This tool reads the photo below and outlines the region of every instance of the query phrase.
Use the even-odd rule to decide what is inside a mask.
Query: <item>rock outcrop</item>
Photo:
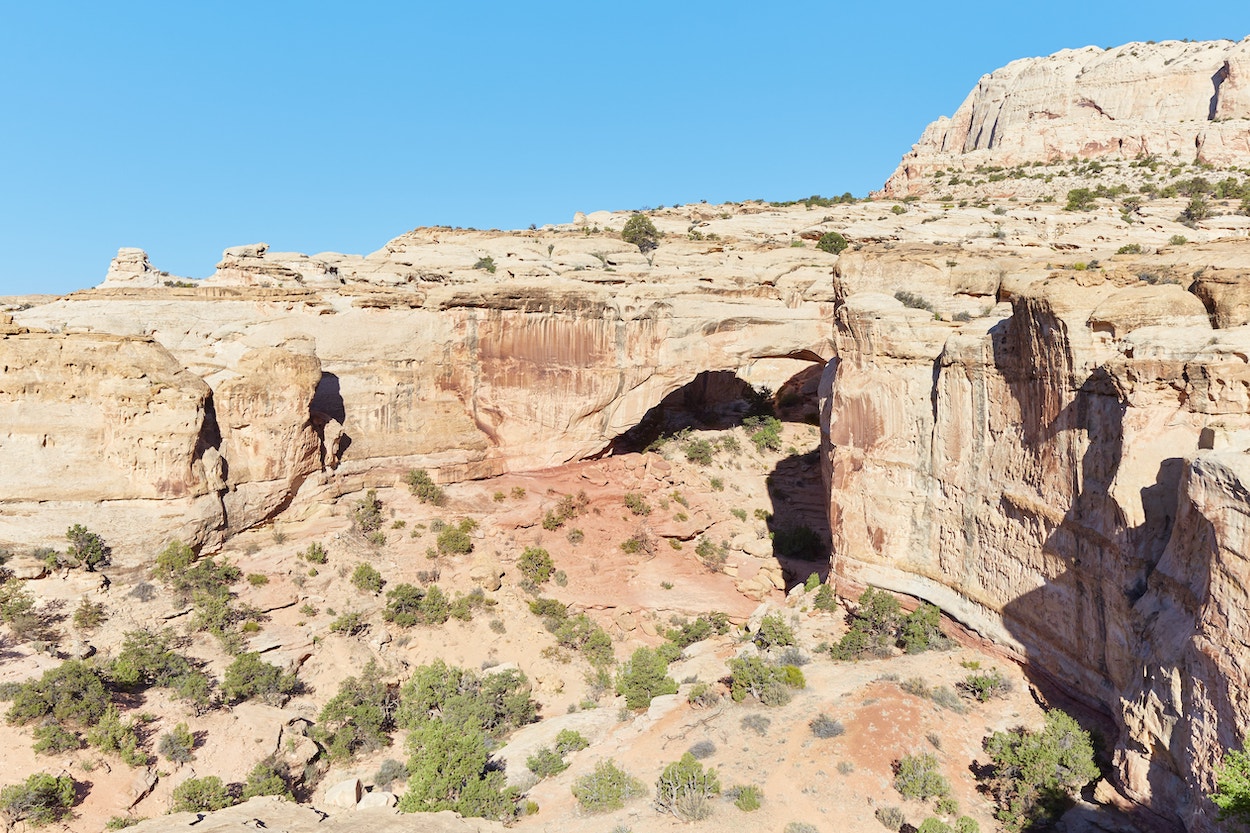
[[[902,205],[692,206],[653,213],[664,241],[646,256],[618,238],[626,214],[583,214],[576,225],[514,233],[418,228],[368,255],[278,253],[261,243],[229,249],[207,281],[160,280],[141,251],[122,250],[101,287],[9,312],[0,321],[0,544],[60,544],[68,525],[85,521],[111,543],[117,563],[138,567],[173,536],[206,548],[278,514],[427,468],[440,483],[538,469],[598,455],[678,389],[697,398],[743,382],[779,388],[821,365],[822,466],[838,579],[846,589],[869,583],[934,602],[1026,663],[1033,674],[1102,716],[1114,740],[1115,784],[1167,825],[1216,830],[1208,800],[1219,750],[1238,745],[1250,730],[1250,681],[1244,668],[1250,471],[1249,219],[1227,211],[1181,226],[1179,198],[1067,213],[1052,200],[955,207],[955,199]],[[953,119],[933,125],[886,189],[895,194],[923,191],[931,170],[1085,157],[1182,154],[1247,165],[1246,42],[1085,49],[1014,64],[986,78]],[[759,570],[738,587],[761,598],[785,582],[780,571]],[[838,257],[805,244],[836,228],[853,244]],[[483,560],[471,567],[484,583],[498,582],[502,565]],[[1158,182],[1195,175],[1159,171]]]
[[[407,469],[425,467],[445,482],[551,466],[601,453],[667,395],[710,370],[774,388],[831,352],[825,305],[833,256],[810,249],[777,252],[772,245],[750,244],[738,251],[682,239],[662,247],[650,262],[613,232],[592,238],[571,229],[547,237],[434,229],[411,232],[370,257],[274,254],[263,243],[226,250],[217,276],[196,283],[119,281],[117,261],[103,286],[16,313],[6,345],[6,438],[0,442],[0,541],[58,540],[88,513],[125,564],[129,553],[150,553],[172,537],[211,547],[293,503],[398,480]],[[128,510],[124,529],[87,505],[93,498]],[[491,254],[501,268],[494,273],[473,264]],[[100,340],[88,361],[69,352]],[[127,379],[123,412],[117,413],[121,381]],[[161,416],[172,397],[177,418]],[[140,251],[126,262],[148,266]]]
[[[1069,159],[1158,157],[1216,164],[1242,164],[1250,151],[1250,41],[1132,43],[1112,49],[1093,47],[1064,50],[1048,57],[1020,59],[983,77],[954,114],[931,123],[885,185],[884,194],[899,197],[932,190],[928,175],[945,168],[963,171],[980,167],[1005,167]]]
[[[1250,330],[1232,310],[1230,273],[1202,267],[1250,256],[1243,243],[1231,242],[1184,254],[1177,274],[1200,275],[1188,285],[1147,282],[1111,263],[1097,271],[1049,268],[1022,252],[1002,263],[999,282],[960,279],[940,263],[967,261],[966,253],[943,247],[866,246],[838,263],[834,322],[836,354],[822,378],[822,427],[836,575],[853,586],[873,584],[931,601],[1019,656],[1041,678],[1102,714],[1115,731],[1118,784],[1128,796],[1159,813],[1162,823],[1194,830],[1218,830],[1207,798],[1222,749],[1238,746],[1250,728],[1250,679],[1238,661],[1250,632],[1245,620],[1247,479],[1250,448]],[[983,303],[981,313],[958,316]]]
[[[0,519],[9,541],[20,540],[20,531],[42,530],[49,543],[57,542],[75,519],[90,515],[97,526],[108,527],[119,550],[149,543],[145,526],[159,517],[165,534],[199,541],[224,524],[215,489],[221,476],[210,424],[212,391],[201,378],[183,368],[164,347],[149,338],[98,333],[53,334],[41,331],[0,335],[0,455],[3,459],[3,488],[0,492]]]
[[[122,247],[109,266],[103,286],[120,286],[153,287],[161,285],[164,279],[168,278],[168,274],[153,268],[146,253],[143,249]]]

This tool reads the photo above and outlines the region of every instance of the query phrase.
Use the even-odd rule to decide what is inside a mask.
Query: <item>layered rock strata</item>
[[[1095,46],[1065,50],[1046,57],[1020,59],[984,76],[951,117],[943,116],[929,126],[886,183],[884,193],[895,198],[933,190],[929,175],[943,169],[999,168],[1070,159],[1157,157],[1222,165],[1240,165],[1250,153],[1250,41],[1132,43],[1107,50]]]
[[[822,379],[824,440],[836,573],[857,583],[870,583],[933,601],[974,628],[1017,651],[1024,662],[1115,722],[1119,736],[1114,758],[1127,795],[1193,830],[1214,829],[1206,799],[1221,748],[1236,747],[1248,728],[1248,678],[1238,659],[1250,634],[1245,620],[1247,455],[1250,451],[1250,328],[1216,329],[1200,298],[1176,284],[1151,285],[1124,273],[1055,270],[990,286],[931,281],[920,292],[937,309],[966,293],[1004,301],[963,323],[906,306],[891,295],[908,282],[904,263],[885,271],[879,265],[900,255],[863,252],[838,264],[835,322],[837,354]],[[917,250],[908,257],[914,270],[927,256]]]
[[[148,259],[123,249],[103,286],[15,314],[22,324],[0,340],[8,419],[0,443],[0,541],[57,540],[87,513],[120,553],[151,551],[173,536],[212,546],[293,503],[396,480],[409,468],[425,467],[443,482],[550,466],[600,453],[670,393],[710,370],[773,387],[830,354],[826,307],[833,256],[809,249],[780,259],[766,246],[727,254],[720,245],[667,245],[649,261],[617,236],[551,235],[552,243],[515,235],[428,230],[411,233],[371,257],[274,255],[262,244],[227,250],[217,275],[208,281],[128,282],[116,277]],[[491,253],[506,272],[473,267]],[[78,501],[106,501],[96,513]],[[106,509],[125,506],[114,523]]]

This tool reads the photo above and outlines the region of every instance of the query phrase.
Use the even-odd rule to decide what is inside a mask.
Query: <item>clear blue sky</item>
[[[275,250],[369,252],[412,227],[437,224],[508,228],[571,220],[573,212],[679,203],[865,192],[880,186],[929,121],[955,109],[980,76],[1014,59],[1092,44],[1111,46],[1134,40],[1242,38],[1250,33],[1250,4],[1224,2],[1201,13],[1176,2],[772,2],[466,2],[12,2],[0,4],[0,293],[67,291],[99,283],[118,246],[145,247],[156,267],[190,277],[207,277],[225,247],[266,240]]]

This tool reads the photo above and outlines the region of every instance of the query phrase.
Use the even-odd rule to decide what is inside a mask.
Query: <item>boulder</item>
[[[325,791],[324,803],[332,807],[353,808],[359,803],[363,793],[363,785],[359,778],[353,778],[336,783]]]

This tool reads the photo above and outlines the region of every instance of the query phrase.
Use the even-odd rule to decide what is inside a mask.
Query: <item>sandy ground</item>
[[[310,747],[302,731],[345,679],[376,659],[396,682],[435,658],[474,669],[512,662],[530,678],[543,720],[516,733],[502,751],[511,781],[523,785],[541,810],[517,822],[519,830],[662,830],[685,824],[656,812],[645,797],[605,816],[582,816],[570,792],[572,781],[609,757],[649,785],[694,743],[709,741],[716,749],[704,762],[717,769],[723,787],[753,784],[764,790],[763,808],[746,814],[722,798],[710,818],[687,826],[701,830],[779,831],[790,821],[813,823],[821,831],[878,829],[872,813],[881,805],[899,805],[917,826],[929,810],[901,799],[892,787],[892,765],[903,754],[922,750],[938,755],[961,809],[992,831],[992,808],[977,790],[970,766],[990,730],[1041,723],[1041,713],[1019,671],[971,648],[847,664],[816,657],[815,646],[840,637],[845,617],[812,611],[810,595],[742,592],[754,575],[775,567],[775,560],[730,547],[725,572],[711,572],[693,553],[701,534],[717,542],[766,542],[767,528],[755,511],[779,512],[817,528],[823,521],[818,472],[802,456],[816,446],[815,428],[788,422],[781,453],[757,454],[741,431],[706,433],[711,440],[733,433],[745,448],[736,456],[723,451],[709,468],[688,463],[675,445],[658,454],[629,454],[538,472],[450,486],[445,506],[422,505],[404,486],[380,490],[387,542],[373,547],[351,530],[350,513],[360,494],[237,537],[221,552],[247,574],[264,575],[267,583],[238,582],[238,600],[265,612],[249,644],[272,663],[296,667],[307,691],[279,708],[249,702],[200,714],[160,690],[145,692],[131,706],[155,717],[145,728],[150,747],[177,722],[186,722],[200,739],[194,762],[178,765],[161,758],[147,771],[89,749],[50,757],[31,752],[30,727],[0,726],[3,784],[35,771],[68,772],[80,783],[81,800],[64,830],[98,832],[113,815],[158,816],[168,811],[172,789],[188,777],[212,775],[237,783],[264,757]],[[561,575],[540,592],[585,611],[613,635],[618,661],[639,645],[657,645],[672,618],[719,610],[741,625],[764,603],[782,610],[798,628],[807,684],[788,705],[771,709],[749,701],[696,710],[681,694],[658,699],[644,714],[624,711],[623,700],[607,697],[589,709],[586,661],[559,650],[529,605],[516,559],[527,545],[548,549]],[[94,576],[76,573],[28,582],[28,588],[69,615],[82,596],[104,602],[110,618],[97,633],[82,636],[65,621],[63,645],[86,640],[106,659],[127,629],[167,626],[185,634],[189,617],[162,592],[146,603],[119,581],[102,592]],[[464,592],[501,574],[493,608],[437,628],[398,628],[381,620],[386,590],[435,569],[443,590]],[[1013,695],[957,714],[902,691],[888,676],[950,686],[970,672],[960,662],[999,667],[1015,681]],[[670,671],[674,679],[721,683],[742,636],[733,632],[693,647]],[[523,759],[565,727],[578,729],[592,742],[561,775],[534,784]],[[311,796],[317,804],[328,786],[355,775],[371,786],[381,761],[405,758],[402,732],[391,747],[331,770]],[[478,521],[471,555],[430,558],[436,520],[454,524],[465,517]],[[59,661],[7,641],[0,666],[0,682],[26,679]],[[191,633],[185,649],[219,678],[231,660],[211,636]],[[542,518],[565,495],[586,495],[583,511],[558,530],[543,529]],[[376,566],[389,584],[380,595],[363,594],[350,584],[351,573],[360,562]],[[371,627],[355,638],[327,630],[337,614],[361,612]],[[808,722],[822,712],[841,721],[847,731],[831,740],[814,738]],[[654,544],[651,552],[623,553],[619,543],[642,531]],[[329,562],[313,566],[298,556],[314,541],[324,544]],[[645,495],[651,514],[634,515],[623,502],[629,491]],[[770,720],[764,734],[743,727],[742,719],[756,713]],[[768,493],[766,477],[784,472],[786,489]]]

